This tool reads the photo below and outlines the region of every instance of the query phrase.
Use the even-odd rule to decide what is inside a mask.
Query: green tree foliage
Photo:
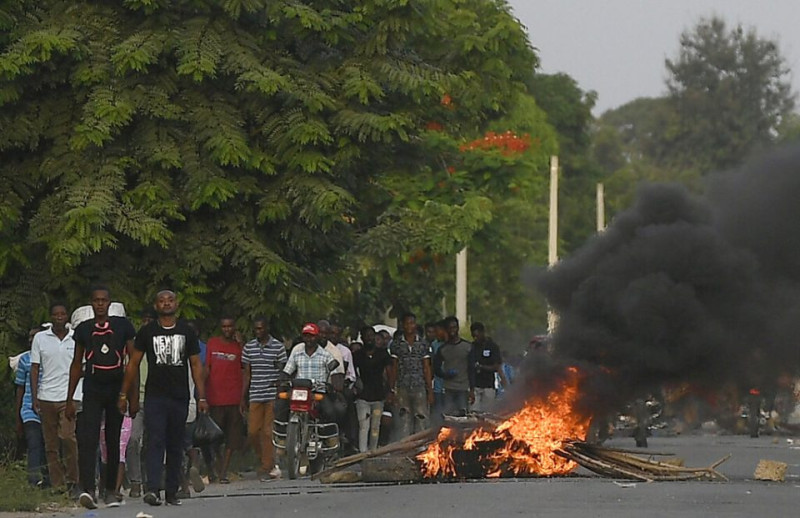
[[[607,210],[611,215],[631,205],[638,185],[642,182],[678,181],[695,188],[700,188],[700,176],[695,168],[682,169],[669,165],[673,163],[672,157],[674,146],[670,141],[670,133],[677,125],[677,116],[668,97],[654,98],[639,98],[620,107],[606,112],[598,119],[593,136],[592,158],[604,177]]]
[[[792,111],[795,99],[791,89],[789,69],[776,41],[759,37],[753,29],[745,30],[740,24],[729,31],[724,20],[714,17],[702,20],[690,31],[684,32],[680,38],[680,50],[676,59],[667,59],[669,97],[675,111],[678,124],[670,136],[674,143],[673,163],[684,168],[696,168],[703,172],[725,169],[740,163],[751,153],[761,151],[774,143],[781,123]]]
[[[708,173],[733,168],[750,156],[781,142],[792,141],[797,134],[796,117],[793,113],[795,97],[790,88],[789,70],[776,42],[759,37],[754,30],[746,30],[740,25],[729,31],[722,18],[701,19],[692,29],[680,35],[680,49],[676,58],[666,60],[668,96],[638,99],[605,113],[599,118],[593,137],[592,155],[606,177],[607,205],[611,214],[630,205],[638,184],[643,181],[679,181],[694,190],[701,190],[703,176]]]
[[[352,293],[358,298],[343,308],[343,314],[371,316],[376,319],[391,307],[394,317],[408,309],[416,310],[420,321],[442,318],[442,297],[449,312],[454,312],[453,292],[455,252],[469,245],[469,274],[468,305],[473,316],[493,323],[517,326],[526,325],[538,316],[538,307],[520,282],[520,275],[525,264],[545,258],[547,205],[547,160],[557,147],[555,132],[547,123],[545,115],[530,95],[519,95],[509,114],[485,125],[485,134],[472,132],[469,138],[452,121],[460,107],[445,102],[443,111],[426,124],[428,131],[421,135],[421,144],[430,162],[410,180],[405,174],[388,174],[383,183],[390,187],[391,206],[384,214],[384,224],[371,228],[367,239],[361,242],[364,277],[360,289]]]
[[[363,1],[226,0],[18,1],[0,3],[0,250],[0,345],[6,350],[31,322],[45,319],[47,303],[56,296],[73,307],[86,301],[89,284],[103,281],[131,312],[141,308],[159,287],[172,287],[180,293],[184,316],[214,319],[223,309],[246,318],[261,312],[272,316],[284,331],[294,330],[300,319],[326,313],[353,295],[374,270],[398,271],[417,247],[445,256],[468,244],[493,218],[514,181],[525,187],[517,172],[506,172],[506,156],[492,157],[492,167],[474,167],[466,157],[443,189],[437,178],[447,173],[440,160],[454,153],[460,143],[481,135],[516,104],[537,61],[525,35],[503,0],[375,0]],[[447,127],[447,138],[425,127],[433,120]]]

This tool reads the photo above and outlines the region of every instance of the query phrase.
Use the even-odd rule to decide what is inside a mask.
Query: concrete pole
[[[605,228],[605,219],[604,196],[604,187],[603,183],[598,183],[597,186],[596,201],[597,199],[597,233],[602,232]]]
[[[548,256],[548,264],[551,268],[558,260],[558,252],[557,248],[558,244],[558,156],[551,156],[550,167],[550,187],[549,210]]]
[[[550,169],[550,200],[548,246],[548,263],[551,268],[558,262],[558,252],[557,248],[558,242],[558,156],[551,156]],[[555,330],[558,320],[558,315],[550,309],[548,309],[548,333],[552,334]]]
[[[466,326],[467,318],[467,248],[465,247],[456,255],[456,315],[462,328]]]

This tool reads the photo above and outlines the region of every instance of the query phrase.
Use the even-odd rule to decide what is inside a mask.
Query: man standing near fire
[[[390,352],[395,364],[396,380],[396,387],[391,388],[394,394],[397,423],[395,440],[399,440],[414,433],[427,429],[430,425],[430,408],[434,402],[430,348],[417,336],[416,316],[410,312],[404,314],[401,319],[402,329],[402,337],[392,343]]]
[[[471,360],[472,356],[471,352],[472,346],[469,342],[461,338],[459,332],[459,320],[454,316],[449,316],[445,320],[447,335],[447,340],[438,350],[434,360],[435,373],[444,379],[445,398],[445,412],[467,411],[469,407],[475,400],[474,391],[475,381],[474,370]]]
[[[502,387],[506,387],[506,379],[502,369],[502,358],[499,348],[490,337],[486,335],[484,323],[476,322],[469,326],[473,337],[472,354],[472,361],[475,372],[474,404],[473,409],[479,411],[487,411],[495,401],[497,396],[495,385],[495,374],[499,375]]]

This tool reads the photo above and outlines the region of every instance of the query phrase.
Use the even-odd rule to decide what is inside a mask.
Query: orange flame
[[[485,477],[532,475],[543,476],[567,474],[576,468],[577,464],[555,454],[565,440],[586,438],[590,418],[579,415],[574,409],[579,395],[578,388],[580,377],[577,368],[569,367],[567,377],[559,391],[552,392],[543,398],[530,398],[524,407],[493,430],[475,429],[465,438],[452,428],[443,428],[435,442],[416,457],[422,463],[422,472],[425,477],[453,478],[462,476],[456,456],[469,453],[478,454],[475,460],[480,465]]]

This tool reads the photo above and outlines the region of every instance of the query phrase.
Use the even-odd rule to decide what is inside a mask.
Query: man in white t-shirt
[[[70,366],[73,358],[75,347],[72,330],[67,328],[68,314],[65,305],[56,302],[50,307],[51,327],[36,334],[33,340],[31,351],[31,392],[34,408],[41,420],[51,484],[56,488],[65,486],[72,497],[77,497],[78,465],[77,441],[75,431],[75,420],[67,418],[66,408]]]

